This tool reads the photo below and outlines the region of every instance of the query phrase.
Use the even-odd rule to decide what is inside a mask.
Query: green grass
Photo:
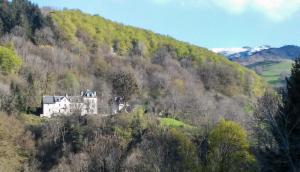
[[[190,129],[194,128],[194,127],[181,121],[171,118],[160,118],[160,123],[162,126],[166,126],[172,128],[185,128]]]
[[[262,67],[262,71],[260,74],[266,81],[267,82],[273,86],[280,86],[283,84],[284,80],[281,79],[281,73],[285,72],[289,73],[292,66],[293,61],[291,60],[282,60],[284,61],[276,62],[271,62],[271,61],[255,63],[255,64],[248,66],[249,67],[253,69],[257,67]]]

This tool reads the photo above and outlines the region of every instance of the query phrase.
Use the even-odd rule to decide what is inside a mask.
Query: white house
[[[128,113],[129,110],[130,112],[129,108],[130,110],[130,106],[126,103],[125,103],[123,98],[119,96],[118,96],[114,98],[111,105],[112,109],[112,114],[117,114],[123,111],[127,113]]]
[[[81,115],[92,114],[97,114],[97,99],[96,92],[90,91],[91,90],[87,90],[83,92],[82,91],[80,96],[67,96],[69,95],[61,96],[43,96],[42,102],[43,108],[43,114],[39,115],[42,117],[49,117],[57,115],[65,115],[75,113],[80,113]]]

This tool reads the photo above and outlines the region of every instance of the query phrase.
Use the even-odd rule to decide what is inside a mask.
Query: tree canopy
[[[12,50],[8,48],[1,46],[0,47],[0,70],[2,73],[6,74],[17,71],[20,67],[22,63],[22,61],[20,57]]]
[[[131,96],[134,94],[138,92],[138,87],[137,82],[134,76],[130,73],[122,72],[121,71],[114,74],[113,75],[112,80],[112,84],[115,96],[120,96],[126,101],[130,100]]]
[[[249,152],[249,143],[247,139],[247,135],[245,130],[238,124],[232,121],[229,121],[222,119],[212,130],[209,135],[210,151],[209,156],[211,164],[210,167],[213,171],[232,172],[245,171],[248,169],[244,167],[246,167],[255,161],[253,156]]]

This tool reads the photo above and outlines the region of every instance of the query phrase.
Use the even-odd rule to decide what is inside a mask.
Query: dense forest
[[[55,10],[48,8],[41,8],[27,0],[0,0],[0,152],[0,171],[82,171],[197,171],[218,172],[261,171],[300,171],[299,155],[299,105],[300,61],[296,60],[292,70],[292,75],[287,80],[287,88],[275,92],[254,72],[206,49],[146,30],[117,23],[98,16],[86,14],[78,10]],[[54,117],[50,119],[39,118],[42,95],[77,95],[84,89],[96,90],[98,97],[98,115],[84,116],[75,113],[69,116]],[[110,116],[110,102],[114,96],[122,96],[127,102],[135,107],[133,111]]]

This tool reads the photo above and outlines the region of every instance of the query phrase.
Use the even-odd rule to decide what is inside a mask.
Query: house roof
[[[46,104],[53,104],[60,101],[65,97],[63,96],[43,96],[43,103]]]
[[[86,91],[82,92],[81,91],[81,96],[88,97],[96,97],[96,92],[94,92],[90,90],[87,89]]]
[[[79,103],[83,102],[83,100],[82,96],[69,96],[68,99],[70,102],[75,103]]]
[[[64,96],[43,96],[43,104],[56,104],[54,103],[59,102],[64,98],[65,98],[69,101],[73,103],[82,103],[83,101],[83,97],[91,98],[95,98],[96,96],[96,92],[94,92],[90,90],[85,90],[87,91],[81,92],[81,96],[66,96],[68,95]]]

